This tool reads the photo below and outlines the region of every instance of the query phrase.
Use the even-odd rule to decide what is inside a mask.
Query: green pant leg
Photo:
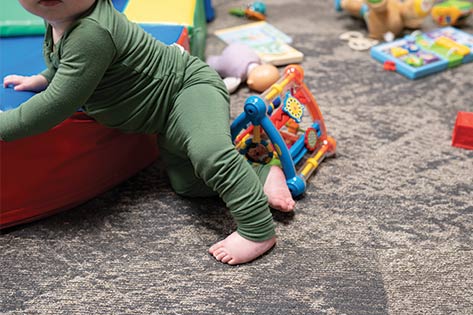
[[[174,152],[169,150],[164,137],[158,137],[159,143],[160,155],[166,166],[167,175],[174,190],[179,194],[188,197],[208,197],[217,196],[217,193],[205,184],[204,181],[196,176],[195,171],[190,161],[184,153],[174,150]],[[170,149],[174,148],[173,144]]]
[[[159,145],[161,158],[166,164],[166,170],[172,186],[173,188],[178,194],[189,197],[211,197],[219,195],[204,183],[204,181],[196,176],[194,168],[191,163],[191,162],[185,155],[172,152],[167,149],[164,141],[160,141]],[[261,183],[264,184],[269,172],[269,165],[260,165],[252,167],[257,175]],[[159,140],[164,139],[161,136]]]
[[[235,150],[230,135],[228,99],[224,88],[215,87],[209,84],[193,84],[181,90],[176,98],[168,118],[166,129],[160,136],[160,148],[164,149],[166,153],[164,157],[168,165],[171,182],[174,185],[185,183],[186,179],[178,178],[183,175],[190,180],[190,184],[199,184],[198,178],[219,195],[226,204],[237,223],[239,234],[248,239],[259,241],[271,238],[274,234],[274,225],[262,184],[256,173],[248,162]],[[182,192],[188,190],[192,196],[196,192],[184,185],[176,188]],[[173,157],[181,160],[176,164],[177,159],[170,161]],[[193,171],[194,176],[186,176]],[[174,169],[181,167],[181,171]]]

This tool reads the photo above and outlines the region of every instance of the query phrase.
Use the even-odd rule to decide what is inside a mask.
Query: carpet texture
[[[277,223],[278,245],[268,253],[250,264],[233,267],[219,263],[207,253],[207,247],[234,231],[235,225],[223,203],[216,199],[187,199],[177,196],[171,189],[158,162],[110,191],[76,208],[42,220],[5,231],[0,236],[0,314],[328,314],[332,315],[393,314],[473,314],[473,151],[451,147],[453,125],[458,111],[473,111],[473,63],[414,81],[386,70],[366,52],[355,52],[337,37],[348,29],[366,32],[363,22],[335,11],[332,1],[320,0],[267,1],[268,21],[292,37],[294,46],[305,54],[303,65],[307,84],[317,100],[325,118],[328,132],[337,140],[337,156],[324,162],[309,183],[305,196],[299,200],[294,215],[273,214]],[[220,53],[225,45],[211,33],[221,28],[243,24],[248,21],[227,14],[229,8],[245,6],[245,1],[213,0],[217,16],[209,26],[207,54]],[[241,112],[245,100],[251,93],[244,85],[231,98],[233,119]],[[437,28],[428,17],[423,27],[424,31]],[[471,16],[465,31],[473,33],[473,20]]]

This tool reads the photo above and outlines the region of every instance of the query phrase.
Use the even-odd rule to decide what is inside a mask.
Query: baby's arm
[[[45,90],[49,83],[43,75],[39,74],[31,76],[13,75],[9,75],[4,78],[3,82],[3,86],[6,88],[13,85],[15,91],[28,91],[39,92]]]
[[[43,92],[35,95],[15,109],[0,113],[0,138],[6,141],[10,141],[38,134],[47,131],[71,116],[78,108],[83,106],[94,92],[105,72],[113,60],[116,51],[114,44],[107,30],[103,29],[93,21],[84,21],[76,26],[63,41],[62,57],[59,65],[47,87]],[[48,74],[41,73],[47,82]]]

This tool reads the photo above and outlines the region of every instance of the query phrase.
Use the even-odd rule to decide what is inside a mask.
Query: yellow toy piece
[[[184,26],[187,30],[190,42],[190,53],[204,60],[205,56],[205,44],[207,33],[207,25],[205,13],[204,1],[200,0],[128,0],[123,12],[129,20],[142,25],[145,24],[167,24]]]
[[[194,19],[194,14],[196,6],[196,0],[162,0],[158,1],[154,0],[134,0],[129,1],[124,11],[125,15],[131,20],[138,23],[150,23],[150,24],[158,22],[163,23],[168,23],[184,25],[193,25]]]
[[[436,44],[444,47],[448,49],[451,49],[457,54],[464,56],[468,55],[470,53],[470,49],[466,46],[458,43],[449,38],[448,38],[444,36],[438,38],[435,42]]]
[[[405,49],[400,47],[395,47],[391,48],[391,54],[395,57],[399,57],[405,55],[409,53],[408,50]]]

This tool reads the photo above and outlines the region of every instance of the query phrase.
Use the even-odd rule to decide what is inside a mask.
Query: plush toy
[[[420,27],[424,18],[428,15],[433,5],[433,0],[335,0],[335,6],[337,11],[346,11],[355,16],[364,18],[367,24],[369,37],[380,40],[391,40],[395,37],[401,34],[404,28],[416,29]]]
[[[277,68],[270,64],[262,64],[260,59],[256,53],[247,45],[239,43],[231,43],[223,51],[221,55],[212,55],[207,58],[207,63],[221,75],[230,93],[234,92],[238,87],[245,80],[249,88],[258,92],[262,92],[278,80],[280,76]]]

